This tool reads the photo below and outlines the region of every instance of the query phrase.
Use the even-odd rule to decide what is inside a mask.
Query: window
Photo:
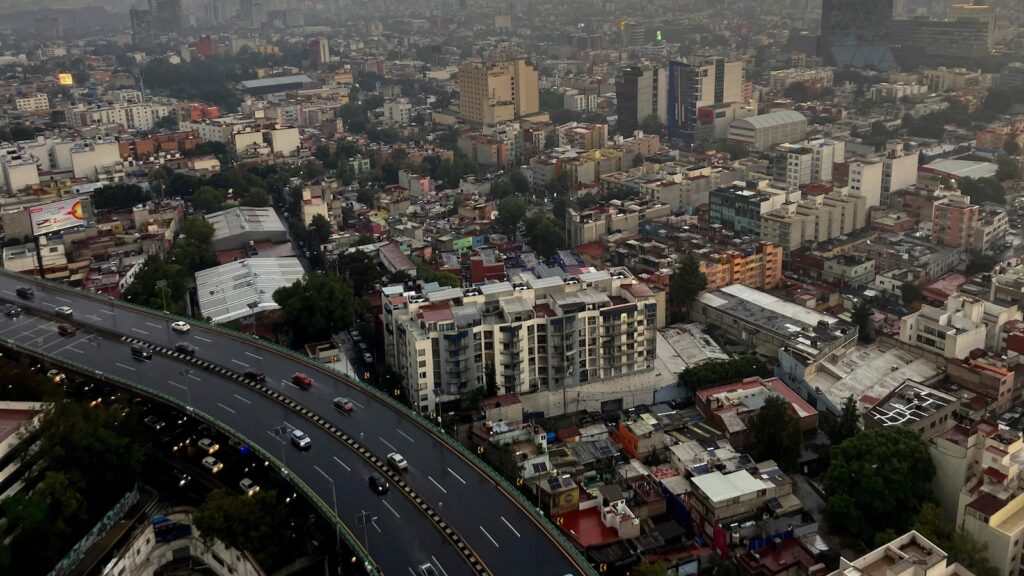
[[[418,367],[423,368],[425,368],[427,364],[425,360],[420,360],[418,363]]]
[[[418,349],[417,352],[417,356],[424,356],[426,355],[426,351],[423,349]]]

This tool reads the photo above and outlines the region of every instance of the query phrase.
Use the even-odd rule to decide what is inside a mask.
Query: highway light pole
[[[357,524],[363,527],[364,531],[364,548],[366,549],[367,555],[369,555],[368,536],[368,525],[373,523],[376,519],[376,517],[364,511],[362,511],[358,517],[357,515]]]
[[[156,286],[161,289],[162,298],[163,306],[163,310],[166,314],[167,310],[166,299],[166,294],[167,280],[161,279],[156,281]]]
[[[255,336],[256,334],[255,311],[259,306],[259,302],[251,302],[247,304],[248,309],[249,307],[250,312],[252,327],[252,335]]]
[[[318,468],[316,469],[330,482],[332,490],[333,509],[334,509],[336,532],[336,553],[340,552],[340,520],[338,514],[335,480]]]

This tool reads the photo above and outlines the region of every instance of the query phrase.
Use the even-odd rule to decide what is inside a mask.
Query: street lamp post
[[[256,335],[255,312],[259,306],[259,302],[251,302],[246,305],[250,311],[251,320],[252,328],[252,335],[254,336]]]
[[[166,314],[167,310],[166,299],[166,294],[167,280],[161,279],[156,281],[156,286],[161,289],[162,298],[163,304],[163,310]]]

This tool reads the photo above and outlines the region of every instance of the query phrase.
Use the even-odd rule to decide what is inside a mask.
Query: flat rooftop
[[[290,285],[304,277],[305,272],[299,260],[294,257],[279,258],[249,258],[218,266],[196,273],[196,286],[201,314],[212,319],[213,323],[227,323],[253,314],[248,304],[257,303],[257,312],[275,309],[279,307],[273,299],[273,293],[277,288]]]
[[[898,348],[884,349],[876,345],[864,347],[859,345],[850,349],[836,362],[820,361],[818,371],[807,379],[809,385],[820,389],[835,406],[840,406],[845,398],[852,395],[864,408],[870,408],[877,404],[892,391],[907,381],[925,382],[941,374],[940,368],[930,361]]]

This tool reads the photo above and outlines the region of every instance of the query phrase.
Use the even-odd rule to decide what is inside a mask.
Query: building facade
[[[669,62],[667,95],[668,101],[666,123],[669,137],[691,144],[695,142],[698,122],[697,112],[699,108],[730,102],[742,102],[744,66],[742,61],[729,61],[724,58],[716,57],[706,59],[693,64],[673,60]]]

